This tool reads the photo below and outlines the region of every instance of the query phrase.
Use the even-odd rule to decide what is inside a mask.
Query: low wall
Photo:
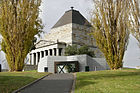
[[[89,70],[91,71],[100,70],[106,70],[108,67],[104,58],[93,58],[87,55],[75,55],[73,56],[47,56],[41,59],[38,65],[38,72],[43,72],[45,71],[44,68],[48,68],[48,72],[54,73],[54,62],[69,61],[78,61],[79,65],[79,70],[80,72],[84,72],[85,70],[85,66],[89,66]]]
[[[25,65],[24,70],[25,71],[37,70],[37,67],[39,66],[35,65]]]

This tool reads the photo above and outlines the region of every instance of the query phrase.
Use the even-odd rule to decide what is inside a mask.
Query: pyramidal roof
[[[58,21],[52,28],[54,28],[65,25],[70,23],[74,23],[77,24],[91,27],[91,24],[83,17],[79,11],[73,9],[73,7],[71,7],[71,10],[65,12],[65,13]]]

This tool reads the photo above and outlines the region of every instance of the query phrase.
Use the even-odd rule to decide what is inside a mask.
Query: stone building
[[[96,58],[100,58],[102,57],[102,53],[100,51],[97,47],[95,41],[95,40],[92,36],[88,35],[91,33],[92,27],[91,29],[91,24],[83,17],[79,11],[73,9],[73,7],[71,7],[71,10],[65,12],[64,14],[52,28],[50,32],[49,33],[45,35],[45,39],[43,40],[41,40],[35,44],[36,49],[31,51],[30,54],[30,64],[33,65],[37,65],[43,63],[40,60],[44,58],[52,56],[53,57],[64,56],[65,49],[67,45],[72,45],[76,44],[79,47],[85,45],[86,45],[92,50],[94,50]],[[65,61],[67,61],[66,59]]]

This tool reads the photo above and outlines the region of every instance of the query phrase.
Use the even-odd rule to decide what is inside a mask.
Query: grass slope
[[[136,70],[127,69],[123,70],[109,71],[101,71],[89,72],[85,72],[77,73],[77,74],[76,77],[77,75],[76,86],[75,93],[140,93],[140,70]]]
[[[10,93],[15,90],[33,81],[39,78],[48,74],[49,73],[39,73],[34,71],[32,72],[0,72],[0,93]]]

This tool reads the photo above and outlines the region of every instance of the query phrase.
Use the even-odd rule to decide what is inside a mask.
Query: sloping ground
[[[32,72],[0,72],[0,93],[10,93],[15,90],[24,86],[29,83],[30,83],[35,80],[44,76],[48,74],[49,73],[39,73],[34,71]]]
[[[125,69],[125,70],[107,71],[101,71],[87,72],[83,72],[77,73],[77,75],[75,76],[77,76],[75,93],[140,93],[140,70],[130,69]]]
[[[72,87],[73,79],[73,74],[66,73],[64,74],[52,74],[46,77],[32,85],[27,87],[19,92],[22,93],[70,93]]]

